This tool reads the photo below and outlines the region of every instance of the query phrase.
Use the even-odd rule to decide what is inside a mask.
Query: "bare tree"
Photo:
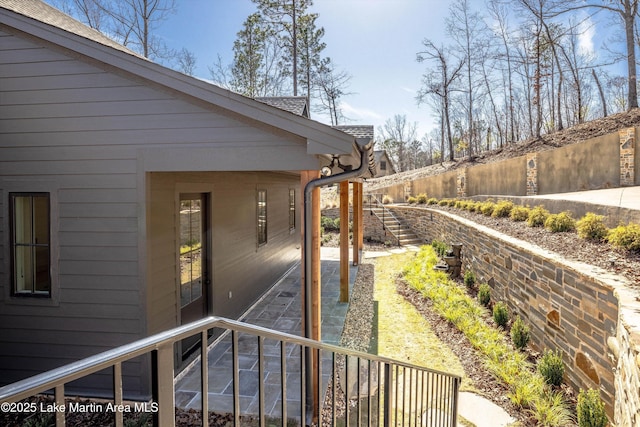
[[[177,69],[186,75],[193,76],[195,73],[197,59],[194,53],[185,48],[183,48],[177,55]]]
[[[124,45],[138,52],[147,58],[154,59],[158,58],[165,59],[175,56],[175,52],[171,51],[162,40],[153,33],[157,26],[176,10],[175,0],[60,0],[65,1],[66,9],[88,25],[115,39]]]
[[[320,69],[316,78],[316,89],[318,93],[318,98],[321,103],[314,108],[318,111],[329,114],[333,126],[338,125],[344,122],[345,117],[340,106],[340,99],[344,96],[352,93],[346,91],[352,76],[345,71],[336,71],[331,61],[327,61]]]
[[[393,118],[387,119],[383,127],[379,127],[378,131],[381,141],[381,145],[391,157],[396,165],[399,172],[409,170],[409,166],[411,162],[409,158],[410,155],[409,144],[416,139],[416,134],[417,122],[408,123],[406,115],[396,114]]]
[[[435,67],[423,75],[423,86],[418,92],[417,98],[418,104],[426,102],[427,98],[434,95],[442,101],[442,125],[443,133],[446,128],[446,137],[448,142],[450,161],[454,160],[453,138],[452,138],[450,114],[451,94],[454,88],[454,83],[459,77],[465,61],[461,60],[456,64],[452,66],[443,46],[438,47],[431,41],[426,38],[423,42],[425,49],[417,54],[417,62],[423,62],[427,61],[435,63]]]
[[[481,66],[480,64],[484,59],[480,52],[480,39],[485,29],[484,22],[477,12],[472,12],[470,8],[469,0],[455,0],[451,5],[449,9],[449,16],[446,21],[447,23],[447,34],[454,40],[457,47],[454,52],[458,52],[458,58],[464,62],[465,74],[465,82],[466,100],[463,104],[463,107],[466,111],[467,128],[466,133],[468,140],[468,154],[471,159],[473,153],[474,139],[475,131],[473,127],[475,121],[474,118],[475,96],[474,92],[477,85],[474,71]]]

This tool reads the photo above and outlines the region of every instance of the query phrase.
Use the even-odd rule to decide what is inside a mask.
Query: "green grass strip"
[[[510,388],[509,398],[512,402],[529,411],[541,426],[564,426],[572,421],[571,412],[560,394],[546,386],[543,380],[523,353],[514,349],[503,332],[485,322],[482,316],[487,310],[470,296],[462,286],[449,279],[448,274],[432,269],[438,261],[436,253],[430,246],[424,246],[410,262],[404,266],[403,275],[408,284],[432,301],[434,309],[437,313],[457,327],[467,338],[473,347],[478,350],[484,359],[485,367]]]

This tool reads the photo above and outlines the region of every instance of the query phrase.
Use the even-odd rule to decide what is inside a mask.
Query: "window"
[[[263,245],[267,243],[267,194],[266,190],[258,190],[257,195],[257,232],[258,246]]]
[[[289,227],[290,231],[294,230],[296,226],[296,219],[295,221],[296,213],[296,212],[295,189],[289,189]]]
[[[386,161],[380,161],[380,170],[386,170]]]
[[[50,296],[51,292],[50,261],[50,238],[49,234],[50,222],[50,202],[48,193],[10,193],[11,249],[12,294],[20,296]]]

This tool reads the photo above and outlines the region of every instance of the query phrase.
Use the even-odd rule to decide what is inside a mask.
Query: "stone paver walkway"
[[[301,335],[301,283],[299,264],[244,315],[242,320],[248,323],[296,335]],[[338,302],[340,277],[339,249],[323,247],[321,252],[322,302],[322,342],[339,345],[348,304]],[[208,362],[209,384],[208,397],[210,410],[222,413],[233,413],[232,348],[231,339],[228,335],[209,350]],[[240,413],[258,415],[259,411],[258,394],[259,390],[258,351],[257,339],[253,336],[238,334],[238,346]],[[273,340],[264,340],[265,386],[265,412],[268,417],[280,417],[282,405],[281,396],[281,345]],[[287,345],[285,351],[287,356],[285,380],[287,389],[286,410],[289,417],[300,418],[300,351],[297,346]],[[200,382],[200,361],[191,366],[186,373],[181,374],[176,384],[176,406],[186,409],[200,409],[202,396]],[[350,293],[353,287],[358,267],[350,266]],[[329,379],[325,375],[323,384]]]

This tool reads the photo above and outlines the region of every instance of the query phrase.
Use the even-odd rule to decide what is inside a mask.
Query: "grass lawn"
[[[396,279],[405,265],[415,257],[414,251],[375,259],[375,279],[374,302],[376,311],[374,317],[373,335],[370,351],[380,355],[404,361],[417,365],[456,374],[463,378],[461,390],[474,391],[471,380],[467,377],[457,356],[444,344],[436,336],[427,322],[414,307],[401,296],[396,293]]]

